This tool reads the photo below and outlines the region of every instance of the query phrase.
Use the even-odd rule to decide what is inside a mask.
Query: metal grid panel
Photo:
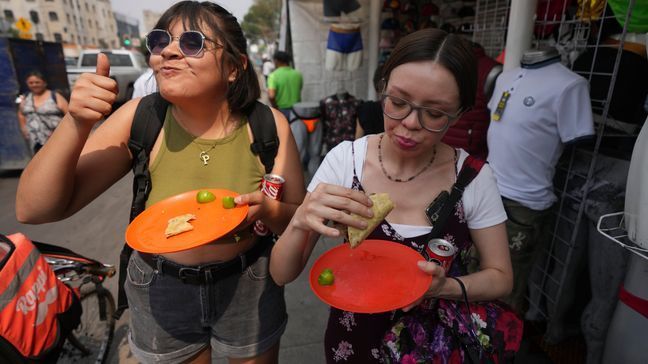
[[[545,41],[542,31],[532,45],[537,48],[553,46],[561,51],[563,63],[573,68],[573,62],[576,55],[586,51],[593,51],[592,65],[589,70],[577,72],[591,83],[594,77],[609,79],[609,86],[605,99],[592,99],[592,110],[597,114],[595,118],[596,142],[591,146],[566,150],[558,164],[556,173],[555,190],[558,200],[551,240],[533,269],[530,285],[531,295],[529,302],[535,318],[541,317],[549,322],[547,332],[551,332],[553,324],[562,325],[554,320],[558,310],[563,310],[565,296],[574,292],[565,292],[566,280],[569,274],[573,274],[580,259],[587,259],[579,243],[583,233],[582,227],[588,196],[593,187],[593,177],[596,170],[600,147],[603,137],[618,137],[629,138],[633,143],[638,129],[625,134],[605,128],[614,120],[609,117],[610,105],[618,73],[623,47],[627,32],[627,28],[635,0],[628,0],[628,10],[625,16],[625,22],[617,45],[604,44],[602,37],[604,26],[594,27],[596,19],[582,17],[586,12],[584,8],[586,1],[581,1],[581,8],[568,8],[564,6],[560,18],[543,19],[542,14],[537,14],[542,20],[536,22],[536,33],[549,25],[554,27],[554,37]],[[595,63],[601,61],[599,52],[602,48],[616,48],[616,58],[611,72],[603,73],[594,71]],[[548,335],[547,341],[556,342],[561,339],[557,336]],[[602,20],[614,18],[613,14],[598,18]],[[578,159],[579,168],[574,164]]]
[[[497,57],[505,48],[506,33],[508,25],[508,18],[511,5],[509,0],[478,0],[475,6],[475,18],[473,28],[473,41],[479,43],[484,49],[487,55],[493,58]]]

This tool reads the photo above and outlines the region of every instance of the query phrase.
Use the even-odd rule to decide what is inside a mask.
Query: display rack
[[[629,237],[625,228],[624,217],[624,212],[615,212],[617,213],[606,214],[601,216],[597,224],[597,231],[601,234],[630,252],[648,261],[648,249],[639,246]]]
[[[563,62],[572,67],[571,60],[568,56],[573,52],[583,52],[590,48],[594,50],[594,58],[590,70],[577,72],[591,83],[594,77],[607,77],[609,81],[609,88],[605,99],[591,99],[593,112],[599,113],[595,126],[596,139],[593,144],[570,149],[564,153],[557,167],[557,177],[555,183],[555,192],[558,198],[555,220],[550,243],[543,252],[543,256],[534,267],[534,273],[540,279],[530,282],[530,286],[536,289],[548,303],[546,306],[539,305],[531,299],[530,304],[536,313],[551,322],[553,308],[559,307],[564,295],[565,280],[570,272],[570,268],[576,265],[577,260],[587,258],[575,255],[582,229],[579,229],[584,218],[588,196],[593,187],[593,177],[596,170],[602,139],[609,134],[606,130],[609,119],[609,111],[619,67],[623,45],[627,31],[627,26],[623,26],[612,72],[607,73],[595,72],[593,66],[597,59],[597,54],[600,49],[608,47],[601,38],[604,28],[600,27],[593,43],[586,43],[591,31],[592,21],[567,14],[564,7],[560,20],[550,19],[536,22],[536,28],[548,25],[556,25],[558,42],[555,46],[563,51]],[[627,24],[634,6],[634,0],[630,0],[624,24]],[[539,38],[532,44],[536,47],[546,46],[548,42]],[[607,19],[612,19],[615,15],[608,15],[600,18],[601,23]],[[575,160],[580,157],[579,165],[587,168],[577,168]],[[560,234],[561,231],[571,231],[568,237]],[[584,250],[578,249],[579,254]]]
[[[511,0],[477,0],[475,7],[475,15],[473,29],[473,41],[480,44],[484,49],[486,54],[493,58],[497,58],[505,48],[506,33],[508,25],[508,18],[511,6]]]
[[[547,321],[545,341],[549,343],[558,343],[565,337],[555,333],[562,330],[569,306],[575,299],[575,288],[585,287],[582,281],[576,286],[578,269],[583,270],[588,263],[588,229],[595,230],[596,218],[591,217],[590,194],[601,186],[594,184],[609,155],[605,144],[615,138],[622,138],[627,148],[624,152],[631,151],[639,131],[635,124],[627,128],[618,128],[619,123],[610,114],[622,53],[635,0],[627,0],[627,14],[602,14],[597,12],[607,7],[607,1],[584,1],[538,0],[539,8],[546,11],[537,11],[532,44],[533,50],[552,46],[559,50],[563,64],[589,81],[591,87],[595,83],[607,85],[602,91],[592,97],[591,104],[595,121],[595,139],[590,143],[565,149],[556,169],[554,191],[558,199],[553,213],[554,223],[548,234],[548,241],[532,270],[532,278],[529,284],[531,294],[528,298],[532,320]],[[475,7],[473,41],[481,44],[489,56],[495,58],[504,50],[511,0],[477,0]],[[627,236],[616,227],[599,224],[610,238],[635,254],[647,257],[648,253],[627,240]],[[605,32],[613,19],[623,20],[623,25],[619,25],[617,44],[611,45],[605,41]],[[586,69],[575,69],[574,64],[578,56],[586,52],[593,53],[591,66]],[[613,65],[607,72],[595,71],[595,63],[605,59]],[[621,200],[621,206],[602,212],[618,211],[623,208]],[[609,219],[617,215],[609,214],[602,217]]]

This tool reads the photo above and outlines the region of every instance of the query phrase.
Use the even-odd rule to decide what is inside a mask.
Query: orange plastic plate
[[[126,241],[133,249],[147,253],[169,253],[188,249],[211,242],[227,234],[236,228],[246,217],[249,209],[248,205],[238,206],[231,209],[225,209],[222,205],[222,198],[227,196],[236,197],[238,193],[222,189],[202,189],[190,191],[159,201],[148,208],[135,218],[126,229]],[[168,238],[164,235],[169,219],[188,213],[194,214],[197,218],[190,221],[194,229]],[[207,203],[197,203],[196,196],[200,190],[209,190],[217,197],[214,201]]]
[[[324,302],[336,308],[347,311],[361,313],[380,313],[402,308],[413,303],[424,295],[432,281],[432,277],[422,272],[417,266],[417,262],[425,259],[418,252],[404,245],[388,241],[378,240],[366,240],[358,247],[352,250],[349,244],[342,244],[326,252],[316,260],[310,272],[310,286],[314,293]],[[326,286],[318,284],[318,278],[322,271],[327,268],[332,269],[334,277],[334,284]]]

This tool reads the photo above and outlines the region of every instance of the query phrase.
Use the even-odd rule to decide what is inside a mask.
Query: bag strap
[[[250,146],[252,153],[258,155],[265,168],[266,173],[271,173],[274,166],[275,158],[278,152],[279,142],[273,113],[268,106],[258,101],[256,101],[251,110],[248,117],[248,121],[253,135],[253,141]]]
[[[464,161],[455,183],[452,187],[452,190],[449,197],[446,201],[438,214],[438,217],[429,235],[430,239],[442,237],[444,227],[447,220],[454,210],[457,203],[462,196],[465,189],[474,179],[479,173],[486,162],[482,160],[469,155]]]
[[[456,308],[455,312],[457,319],[461,320],[466,319],[463,323],[468,330],[468,336],[463,336],[458,333],[458,328],[453,326],[453,334],[458,341],[464,346],[465,362],[473,364],[495,364],[481,344],[476,330],[475,323],[472,318],[472,314],[466,288],[462,280],[456,277],[446,277],[455,280],[460,286],[464,303],[466,307],[467,315],[462,315],[461,310]],[[478,346],[478,353],[473,350],[474,346]]]
[[[166,113],[168,102],[162,98],[159,93],[153,93],[141,99],[136,109],[132,123],[128,146],[133,158],[132,166],[133,174],[133,195],[129,221],[131,221],[145,209],[145,205],[151,190],[150,173],[148,168],[149,162],[149,154],[161,130]],[[117,309],[113,315],[117,321],[128,307],[124,286],[127,275],[128,262],[133,250],[128,244],[124,244],[120,256],[118,284],[118,298]]]

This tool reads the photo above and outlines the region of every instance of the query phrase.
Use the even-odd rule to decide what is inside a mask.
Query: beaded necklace
[[[436,149],[436,145],[434,146],[432,158],[431,158],[430,162],[414,175],[406,179],[395,178],[389,175],[386,170],[383,163],[382,154],[382,149],[381,147],[384,134],[382,134],[379,141],[378,148],[378,156],[379,162],[382,172],[390,181],[397,182],[408,182],[412,180],[421,174],[430,167],[433,163],[435,159],[437,150]]]

